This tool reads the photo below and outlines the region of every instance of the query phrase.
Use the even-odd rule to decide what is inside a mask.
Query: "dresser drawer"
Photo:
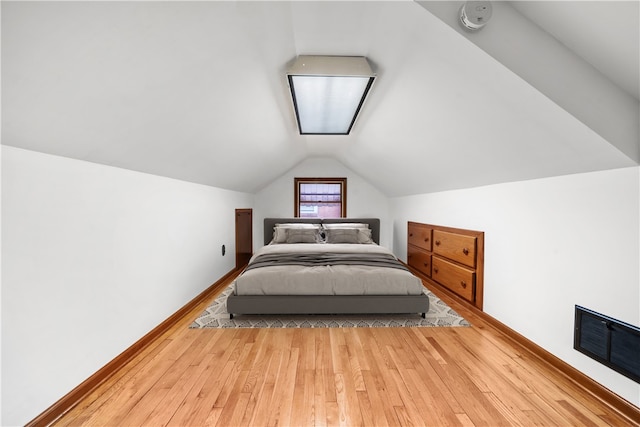
[[[409,245],[407,257],[408,265],[418,270],[427,276],[431,277],[431,254],[424,251],[416,247]]]
[[[455,264],[433,255],[432,259],[432,278],[455,293],[468,300],[474,303],[475,271]]]
[[[433,253],[437,254],[473,268],[476,268],[476,237],[438,230],[433,230]]]
[[[419,247],[428,251],[432,251],[432,228],[421,225],[414,223],[409,223],[408,228],[408,244],[410,244]]]

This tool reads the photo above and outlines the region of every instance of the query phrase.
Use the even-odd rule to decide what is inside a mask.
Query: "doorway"
[[[242,268],[247,264],[253,253],[252,236],[252,209],[235,209],[235,229],[236,251],[236,269]]]

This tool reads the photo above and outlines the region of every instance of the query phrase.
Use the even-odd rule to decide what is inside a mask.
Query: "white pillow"
[[[368,229],[369,225],[365,223],[326,223],[321,225],[326,229],[339,228],[361,228]]]
[[[316,228],[316,229],[321,227],[321,224],[317,223],[278,223],[274,225],[276,226],[274,227],[294,228]]]
[[[372,239],[372,230],[371,230],[367,228],[360,228],[359,231],[358,237],[359,239],[359,243],[364,244],[369,244],[374,243]]]

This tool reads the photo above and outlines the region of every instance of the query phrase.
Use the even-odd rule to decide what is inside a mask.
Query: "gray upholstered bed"
[[[234,281],[234,292],[227,298],[227,309],[231,316],[243,314],[347,314],[382,313],[420,313],[424,316],[429,307],[429,300],[423,289],[421,281],[402,266],[387,265],[385,258],[396,258],[386,249],[379,246],[380,223],[378,218],[313,219],[309,218],[264,218],[264,247],[255,252],[247,269]],[[370,240],[361,241],[367,244],[346,244],[341,240],[336,242],[341,244],[321,243],[315,244],[300,240],[295,242],[303,244],[288,244],[294,231],[283,244],[276,244],[275,226],[283,224],[310,224],[319,224],[323,227],[350,228],[349,224],[367,224],[361,227],[370,230]],[[347,266],[281,266],[281,256],[295,256],[299,253],[311,257],[307,250],[320,257],[337,258],[340,265],[341,257],[353,256],[365,261],[354,266],[350,259]],[[322,233],[346,233],[346,231],[329,231],[321,228]],[[265,264],[264,268],[256,268],[259,263]],[[270,258],[270,263],[263,261]]]

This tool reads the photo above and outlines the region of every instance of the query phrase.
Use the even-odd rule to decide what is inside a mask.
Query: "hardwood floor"
[[[125,425],[164,426],[272,426],[340,425],[345,426],[428,425],[437,426],[615,426],[638,425],[639,420],[623,416],[505,336],[476,314],[438,291],[433,291],[474,325],[468,328],[247,329],[220,330],[187,328],[209,301],[202,303],[56,422],[60,426],[118,426]]]

